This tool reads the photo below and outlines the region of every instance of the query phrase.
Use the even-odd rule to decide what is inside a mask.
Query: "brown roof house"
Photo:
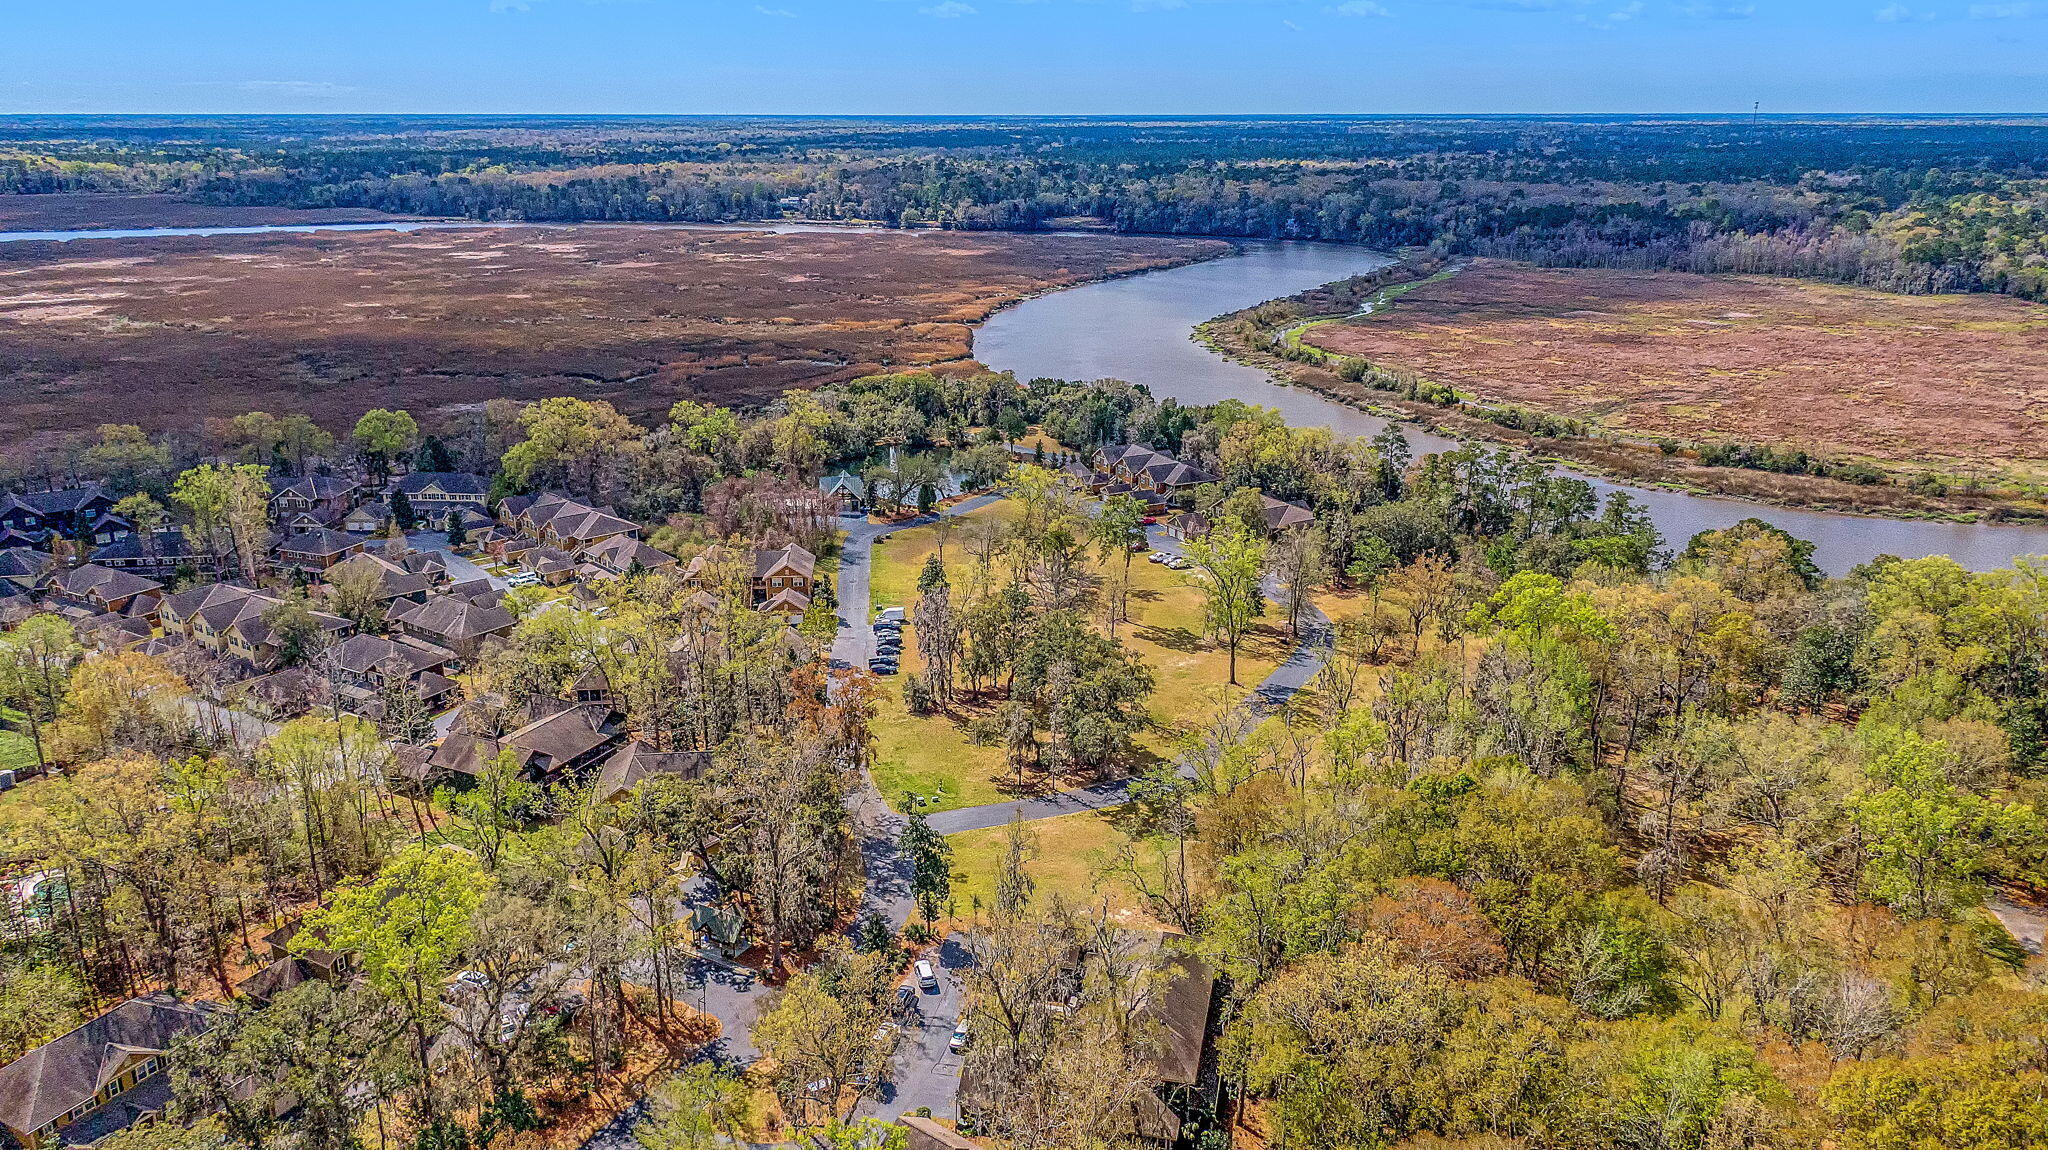
[[[808,608],[816,589],[816,557],[800,546],[792,545],[784,548],[757,550],[751,554],[750,595],[752,604],[760,609],[792,618],[802,615]],[[730,551],[714,546],[691,560],[682,571],[686,586],[701,588],[714,573],[714,569],[732,555]]]
[[[488,639],[508,637],[518,621],[509,611],[495,603],[483,603],[452,595],[431,595],[419,603],[402,600],[394,602],[386,618],[387,626],[394,634],[416,638],[449,650],[462,660],[477,659]]]
[[[672,776],[687,780],[698,779],[711,763],[710,751],[653,751],[637,739],[627,742],[607,757],[599,768],[597,783],[600,798],[605,801],[614,801],[629,794],[647,779],[659,776]]]
[[[326,571],[352,556],[363,552],[370,541],[364,537],[325,528],[319,528],[290,535],[277,544],[273,552],[276,565],[317,575]]]
[[[113,1134],[163,1114],[171,1100],[167,1055],[178,1040],[208,1029],[212,1007],[181,1002],[161,993],[128,1000],[72,1031],[33,1050],[0,1069],[0,1125],[28,1150],[62,1146],[90,1146]]]
[[[215,654],[242,659],[261,672],[274,668],[281,653],[276,635],[263,616],[283,602],[279,597],[234,584],[215,583],[167,596],[158,613],[166,633],[180,633]],[[328,613],[313,611],[313,617],[330,637],[342,637],[354,628],[350,620]]]
[[[585,561],[613,575],[626,575],[635,569],[652,570],[673,567],[677,562],[676,558],[631,536],[619,535],[585,548],[582,557]]]
[[[574,554],[585,548],[620,535],[637,536],[639,529],[637,525],[606,510],[583,503],[558,493],[546,493],[528,502],[507,499],[500,506],[501,517],[506,517],[509,508],[508,524],[536,538],[540,543]]]
[[[625,737],[624,717],[606,704],[576,705],[532,722],[498,738],[452,733],[435,749],[429,764],[436,773],[476,778],[502,753],[510,753],[524,775],[532,781],[551,783],[594,770]]]
[[[91,612],[155,617],[162,594],[162,585],[153,579],[89,563],[59,574],[48,586],[47,595],[60,605]]]
[[[377,709],[383,692],[399,685],[410,686],[430,707],[446,703],[458,692],[458,684],[445,673],[457,658],[453,652],[409,637],[395,640],[359,633],[330,649],[329,657],[335,684],[345,706],[358,714]]]

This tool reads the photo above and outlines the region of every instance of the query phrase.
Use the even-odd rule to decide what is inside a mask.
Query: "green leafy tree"
[[[25,719],[40,768],[48,766],[43,724],[55,719],[69,689],[72,674],[84,653],[73,627],[62,617],[54,614],[37,614],[25,620],[11,632],[0,633],[0,701],[20,712]]]
[[[1199,583],[1205,602],[1205,619],[1210,632],[1225,645],[1229,655],[1229,683],[1237,684],[1237,659],[1244,639],[1264,611],[1265,601],[1262,585],[1266,556],[1266,543],[1250,532],[1234,525],[1219,529],[1187,545],[1187,557],[1208,577]]]
[[[911,892],[924,920],[928,925],[946,911],[951,899],[952,850],[945,838],[932,829],[926,817],[914,811],[909,815],[898,845],[911,865]]]
[[[431,1052],[433,1034],[443,1021],[441,997],[471,935],[472,919],[489,889],[490,880],[472,854],[443,847],[413,846],[387,863],[372,880],[347,882],[336,888],[330,903],[307,914],[303,930],[291,941],[294,952],[322,949],[352,953],[367,985],[395,1005],[410,1031],[420,1074],[422,1111],[429,1123],[440,1117]]]
[[[419,428],[415,419],[406,411],[377,408],[366,412],[354,426],[351,437],[373,475],[381,480],[389,476],[391,463],[411,451],[418,441]]]

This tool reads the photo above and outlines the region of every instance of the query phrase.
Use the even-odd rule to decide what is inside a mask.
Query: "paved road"
[[[950,1049],[951,1036],[964,1003],[963,971],[972,961],[960,935],[955,934],[924,956],[935,959],[940,985],[938,993],[918,992],[916,1014],[904,1021],[891,1080],[884,1084],[876,1096],[863,1098],[856,1110],[856,1116],[893,1120],[920,1107],[928,1107],[935,1118],[953,1118],[962,1058]]]
[[[494,575],[472,561],[457,554],[449,548],[445,532],[420,531],[407,535],[408,544],[418,550],[436,554],[445,565],[451,582],[462,583],[481,579],[488,580],[494,589],[502,591],[510,588],[506,578]]]

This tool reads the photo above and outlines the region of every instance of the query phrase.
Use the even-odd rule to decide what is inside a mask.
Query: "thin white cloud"
[[[757,14],[768,17],[780,19],[797,19],[797,14],[790,10],[782,8],[771,8],[757,4],[754,9]]]
[[[1710,0],[1698,0],[1698,2],[1684,4],[1678,9],[1681,14],[1697,19],[1739,20],[1753,17],[1757,11],[1754,4],[1710,2]]]
[[[1972,5],[1967,11],[1971,19],[1981,20],[2029,19],[2048,14],[2048,4],[2021,0],[2016,2],[1981,4]]]
[[[1325,10],[1331,14],[1352,17],[1388,17],[1393,14],[1383,5],[1373,0],[1347,0],[1347,2],[1335,5]]]
[[[930,17],[946,19],[957,18],[978,14],[978,9],[960,0],[944,0],[944,2],[936,5],[919,9],[920,13]]]
[[[500,14],[531,11],[532,6],[529,0],[490,0],[489,11],[494,14]]]

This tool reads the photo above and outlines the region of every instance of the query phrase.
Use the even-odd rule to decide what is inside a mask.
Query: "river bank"
[[[1704,464],[1700,445],[1626,435],[1591,422],[1538,409],[1487,403],[1417,373],[1332,352],[1301,340],[1307,330],[1363,315],[1405,291],[1456,273],[1443,261],[1410,256],[1369,276],[1324,285],[1212,318],[1196,328],[1196,339],[1216,353],[1266,373],[1282,384],[1301,387],[1355,408],[1452,437],[1485,439],[1619,482],[1805,510],[1965,523],[2036,522],[2048,515],[2039,499],[1998,492],[1955,492],[1916,482],[1910,473],[1862,462],[1830,469],[1856,478]],[[1361,305],[1360,286],[1377,292]]]

